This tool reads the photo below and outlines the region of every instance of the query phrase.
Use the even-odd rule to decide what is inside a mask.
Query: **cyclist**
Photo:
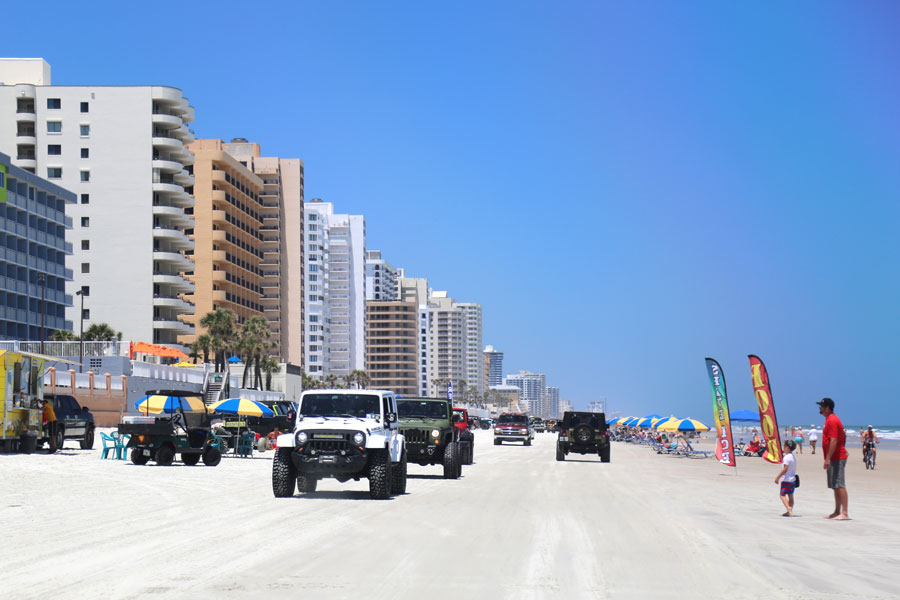
[[[875,446],[879,441],[878,437],[875,433],[872,425],[869,425],[866,431],[862,434],[863,452],[863,459],[864,463],[867,449],[871,448],[873,455],[873,462],[877,455]]]

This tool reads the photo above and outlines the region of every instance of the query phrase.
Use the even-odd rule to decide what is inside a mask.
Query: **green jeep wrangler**
[[[459,444],[459,429],[453,425],[460,418],[453,413],[448,400],[437,398],[401,398],[397,400],[400,430],[405,437],[408,462],[424,466],[438,464],[442,465],[444,478],[456,479],[461,476],[462,463]]]
[[[610,443],[606,421],[604,413],[566,411],[562,420],[557,425],[559,432],[556,453],[556,461],[564,461],[566,455],[572,452],[578,453],[583,455],[596,453],[600,456],[601,462],[610,463]]]

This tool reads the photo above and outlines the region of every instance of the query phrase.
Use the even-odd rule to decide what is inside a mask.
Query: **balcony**
[[[195,310],[195,305],[180,298],[160,297],[155,297],[153,300],[153,306],[155,307],[172,309],[176,313],[192,314]]]
[[[153,238],[166,241],[175,249],[180,250],[189,250],[194,248],[194,242],[189,239],[184,233],[178,230],[158,226],[153,228]]]
[[[180,293],[193,292],[195,289],[195,285],[180,275],[160,273],[154,273],[151,281],[155,284],[172,286],[176,291],[176,293]],[[166,294],[160,294],[160,297],[166,297]]]
[[[16,137],[16,143],[20,145],[29,145],[34,146],[36,142],[35,132],[33,130],[29,131],[21,131],[17,132]]]
[[[37,162],[35,156],[25,156],[23,157],[17,157],[13,164],[23,169],[29,169],[33,171],[37,168]]]
[[[154,250],[152,256],[154,261],[157,262],[173,265],[173,268],[180,271],[192,271],[195,267],[194,263],[187,257],[177,252],[158,251]]]
[[[183,125],[182,118],[178,116],[154,112],[151,117],[153,125],[165,129],[174,129]]]
[[[217,270],[212,270],[212,281],[217,282],[227,282],[227,274],[225,271]]]
[[[195,181],[194,177],[185,170],[181,170],[173,176],[173,180],[177,183],[183,186],[193,186]]]
[[[36,123],[37,117],[33,105],[30,109],[26,108],[21,108],[17,109],[16,116],[16,122],[25,122]]]
[[[152,146],[164,148],[171,150],[179,150],[183,148],[183,144],[181,140],[176,138],[171,137],[153,136],[152,139]]]
[[[213,222],[224,223],[228,223],[225,210],[211,210],[211,218]]]
[[[189,215],[185,214],[183,209],[177,207],[161,205],[153,205],[152,212],[155,217],[160,217],[161,222],[171,225],[188,228],[194,226],[194,219]]]
[[[161,329],[175,331],[182,334],[193,334],[195,330],[194,326],[177,320],[172,320],[161,317],[155,317],[153,321],[153,329]]]
[[[156,182],[152,183],[152,192],[158,193],[175,195],[186,194],[183,187],[174,183],[169,183]]]
[[[183,165],[179,162],[171,160],[161,159],[153,159],[151,164],[153,169],[159,169],[161,173],[168,173],[172,174],[180,172],[183,170]]]

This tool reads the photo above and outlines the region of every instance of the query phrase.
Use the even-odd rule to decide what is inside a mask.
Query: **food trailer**
[[[43,381],[45,357],[28,353],[0,350],[0,373],[3,379],[0,388],[0,409],[2,416],[0,435],[0,448],[6,452],[20,451],[29,453],[35,449],[36,442],[41,433],[43,412],[39,402],[43,399]]]

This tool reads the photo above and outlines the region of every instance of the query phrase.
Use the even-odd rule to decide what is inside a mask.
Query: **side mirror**
[[[389,423],[393,423],[397,422],[398,418],[396,413],[390,412],[392,413],[387,413],[386,418],[387,416],[387,420]]]
[[[86,412],[85,413],[89,412],[89,408],[87,406],[83,406],[82,408],[82,412]]]
[[[457,423],[461,422],[461,418],[459,414],[454,414],[452,417],[452,421],[454,424]]]

